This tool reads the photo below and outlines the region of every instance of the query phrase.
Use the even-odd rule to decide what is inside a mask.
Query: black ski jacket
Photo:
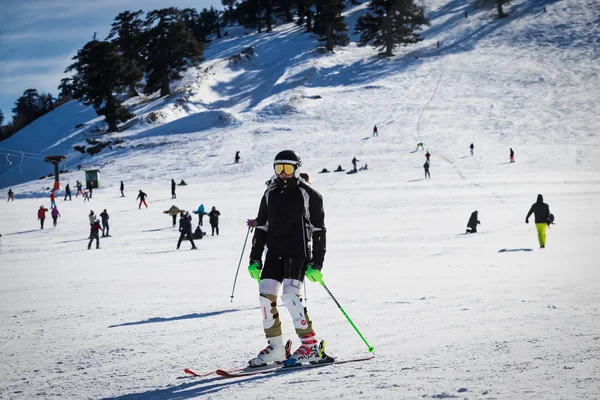
[[[313,262],[316,268],[322,267],[326,250],[326,230],[324,221],[323,197],[309,185],[295,178],[284,180],[277,178],[269,186],[263,195],[256,220],[256,229],[253,239],[250,260],[261,260],[265,244],[269,251],[280,257],[304,258],[309,262]],[[313,242],[312,255],[311,254],[311,237]]]
[[[478,214],[475,212],[474,211],[471,215],[469,220],[467,226],[468,227],[476,229],[478,223],[479,225],[480,223],[478,219]]]
[[[538,195],[537,201],[531,207],[526,217],[527,220],[533,212],[535,215],[535,223],[546,223],[548,219],[550,213],[548,204],[544,203],[542,195]]]

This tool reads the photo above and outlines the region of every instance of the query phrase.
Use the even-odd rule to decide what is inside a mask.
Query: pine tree
[[[346,33],[348,29],[342,14],[345,4],[344,0],[319,0],[320,5],[319,26],[322,30],[322,34],[320,41],[325,42],[327,50],[333,52],[335,46],[345,46],[349,43],[349,39]]]
[[[195,39],[184,23],[180,11],[176,8],[167,8],[149,12],[144,23],[146,27],[147,58],[146,77],[146,93],[152,93],[160,88],[160,95],[164,96],[170,94],[170,81],[183,78],[181,73],[187,68],[198,64],[202,59],[203,45]]]
[[[201,25],[205,27],[207,34],[216,34],[217,38],[221,38],[222,36],[220,28],[221,28],[220,17],[220,13],[215,9],[211,6],[210,11],[204,8],[200,14],[200,21]]]
[[[128,11],[123,12],[117,15],[112,24],[112,28],[106,40],[110,40],[117,46],[120,53],[124,58],[126,62],[126,70],[123,78],[128,87],[128,92],[129,96],[138,96],[136,86],[143,76],[144,64],[145,64],[144,53],[143,32],[143,22],[140,17],[144,12],[140,10],[134,12]]]
[[[121,104],[115,95],[124,89],[127,85],[124,79],[128,71],[128,65],[115,44],[105,41],[90,41],[72,58],[76,61],[67,68],[65,72],[76,71],[73,76],[74,88],[74,98],[80,100],[86,105],[93,105],[98,115],[104,115],[108,126],[108,132],[114,132],[118,130],[117,124],[118,120],[124,122],[133,116]]]
[[[73,79],[69,78],[62,78],[59,85],[57,88],[59,89],[59,100],[65,99],[69,100],[73,97],[74,89],[73,83]]]
[[[28,89],[15,101],[15,106],[12,110],[13,114],[13,120],[18,121],[19,129],[29,124],[41,115],[40,108],[40,96],[38,93],[37,89]]]
[[[45,114],[51,111],[55,108],[55,100],[51,94],[49,93],[42,93],[39,98],[39,102],[40,116]]]
[[[374,47],[384,50],[386,56],[392,56],[394,48],[400,45],[404,45],[416,43],[422,40],[416,31],[420,29],[422,25],[429,25],[429,21],[425,18],[423,9],[417,6],[413,0],[371,0],[368,7],[369,12],[358,19],[355,29],[356,33],[361,33],[359,44],[364,45],[370,44]]]

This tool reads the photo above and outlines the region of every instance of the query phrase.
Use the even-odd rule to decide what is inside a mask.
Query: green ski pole
[[[318,281],[325,289],[330,296],[336,304],[342,313],[366,345],[368,348],[369,353],[370,352],[374,352],[374,348],[371,346],[369,344],[350,318],[344,310],[331,292],[325,284],[323,280]]]

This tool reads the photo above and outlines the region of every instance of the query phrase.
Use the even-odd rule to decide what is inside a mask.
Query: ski
[[[273,365],[269,365],[265,367],[258,367],[260,370],[252,370],[248,371],[244,370],[236,371],[226,371],[217,369],[216,374],[224,378],[232,378],[245,377],[263,374],[280,373],[290,371],[295,371],[334,365],[354,362],[367,361],[373,359],[374,356],[367,357],[339,360],[334,359],[333,361],[308,364],[299,364],[291,366]]]
[[[255,367],[243,367],[227,370],[228,371],[223,370],[224,373],[233,373],[252,372],[256,372],[265,370],[274,369],[283,365],[284,364],[267,364],[267,365]],[[215,369],[214,371],[198,373],[186,367],[183,372],[193,377],[204,377],[209,376],[216,373]]]

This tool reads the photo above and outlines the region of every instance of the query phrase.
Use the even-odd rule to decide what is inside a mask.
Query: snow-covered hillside
[[[328,55],[315,48],[315,40],[293,24],[281,26],[272,34],[234,34],[207,47],[203,65],[188,72],[168,98],[136,98],[127,102],[136,116],[119,134],[101,134],[102,121],[91,108],[70,101],[1,143],[2,151],[16,153],[0,165],[0,187],[15,191],[16,201],[0,205],[0,395],[2,399],[58,398],[184,399],[193,398],[486,398],[600,398],[600,280],[595,243],[600,239],[600,120],[600,5],[592,0],[514,0],[506,10],[510,17],[497,21],[494,10],[473,7],[468,0],[424,0],[431,26],[422,31],[425,40],[390,59],[378,57],[372,48],[351,45]],[[256,284],[246,273],[248,249],[244,252],[233,303],[229,298],[247,230],[244,220],[255,216],[276,152],[288,148],[298,151],[315,187],[324,196],[328,247],[323,271],[325,282],[375,350],[375,360],[274,376],[264,375],[232,380],[183,377],[185,367],[202,372],[239,367],[265,346]],[[307,283],[307,305],[319,336],[328,341],[328,352],[342,359],[370,353],[320,285]],[[52,172],[43,155],[67,155],[61,184],[84,180],[83,168],[100,168],[100,185],[90,202],[58,200],[59,226],[40,229],[36,218],[39,205],[49,206],[48,191],[53,178],[37,179]],[[199,251],[175,250],[178,234],[164,211],[173,205],[193,211],[201,204],[221,210],[220,234],[197,241]],[[539,250],[534,224],[524,224],[525,214],[541,192],[557,220],[548,232],[548,247]],[[89,211],[109,211],[112,237],[101,241],[101,250],[86,250]],[[320,169],[350,168],[353,156],[370,169],[351,175],[340,173],[319,174]],[[93,147],[86,139],[112,143],[94,157],[78,152],[73,146]],[[471,211],[478,210],[482,226],[476,235],[463,234]],[[423,180],[424,151],[414,149],[420,141],[431,154],[431,180]],[[287,310],[280,308],[285,336],[297,342]],[[178,187],[176,201],[170,198],[170,179],[185,180],[189,186]],[[148,194],[149,209],[139,209],[135,197],[140,189]],[[351,23],[365,11],[365,3],[347,11]],[[233,165],[234,152],[241,151],[242,163]],[[514,148],[516,163],[509,163],[509,148]],[[124,180],[126,197],[120,197],[119,182]],[[370,135],[377,124],[379,137]]]

